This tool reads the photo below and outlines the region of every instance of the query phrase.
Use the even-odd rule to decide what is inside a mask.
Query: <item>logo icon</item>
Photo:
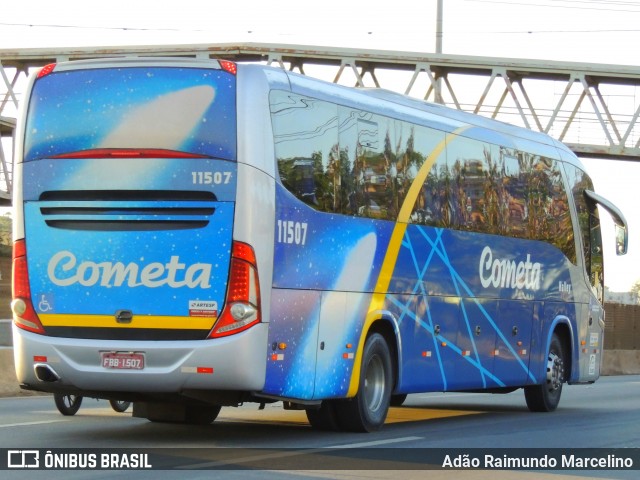
[[[24,469],[25,468],[39,468],[40,465],[39,460],[39,450],[8,450],[7,455],[7,464],[8,468]]]

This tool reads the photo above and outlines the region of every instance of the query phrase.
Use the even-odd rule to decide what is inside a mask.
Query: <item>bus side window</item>
[[[340,211],[340,161],[338,153],[338,114],[336,105],[282,91],[274,90],[270,95],[271,116],[273,125],[275,149],[278,170],[283,186],[299,199],[314,208],[324,211]]]

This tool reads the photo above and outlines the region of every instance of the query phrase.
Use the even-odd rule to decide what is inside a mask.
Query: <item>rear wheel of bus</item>
[[[378,333],[373,333],[366,340],[362,358],[358,392],[354,398],[334,403],[338,423],[343,430],[362,432],[371,432],[379,429],[384,423],[388,412],[393,384],[392,362],[388,345],[384,337]]]
[[[59,412],[63,415],[67,416],[71,416],[75,415],[78,411],[82,403],[83,397],[81,396],[69,394],[54,394],[54,401],[57,408]]]
[[[109,403],[112,409],[117,412],[122,413],[126,411],[132,403],[128,401],[118,400],[109,400]]]
[[[198,425],[204,425],[211,424],[217,417],[221,410],[221,406],[215,405],[198,405],[192,404],[188,405],[176,403],[157,403],[135,402],[133,410],[133,417],[141,418],[145,418],[152,422],[159,423],[174,423]]]
[[[309,422],[314,429],[325,431],[339,431],[341,428],[336,412],[336,406],[337,400],[323,400],[319,408],[310,408],[306,409],[306,414]]]

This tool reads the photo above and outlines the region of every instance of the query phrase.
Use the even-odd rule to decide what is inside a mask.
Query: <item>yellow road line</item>
[[[280,407],[273,407],[260,411],[253,409],[234,409],[230,408],[222,409],[217,421],[244,422],[270,424],[305,425],[309,425],[305,411],[297,411],[285,410]],[[415,422],[486,413],[481,411],[441,409],[402,407],[391,407],[387,416],[386,424]]]
[[[480,414],[485,412],[478,411],[458,410],[447,410],[439,409],[419,408],[404,407],[400,408],[391,408],[388,415],[385,423],[399,423],[421,421],[461,416]]]

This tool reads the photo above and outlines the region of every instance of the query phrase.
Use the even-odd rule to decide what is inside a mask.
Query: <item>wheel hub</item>
[[[382,403],[385,389],[385,379],[384,368],[381,360],[378,356],[374,356],[371,360],[367,367],[365,374],[364,389],[365,400],[371,411],[377,411]]]
[[[548,357],[547,372],[547,384],[550,390],[554,391],[561,387],[564,380],[564,364],[562,358],[555,353],[551,352]]]

